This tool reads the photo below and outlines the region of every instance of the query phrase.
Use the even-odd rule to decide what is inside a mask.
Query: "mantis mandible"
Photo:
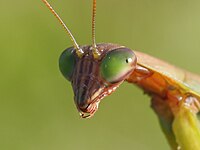
[[[66,31],[70,38],[73,44],[73,47],[67,48],[61,55],[59,61],[59,67],[61,72],[66,79],[71,82],[74,93],[74,100],[77,108],[82,118],[88,118],[94,115],[98,108],[99,103],[102,99],[115,91],[117,87],[125,81],[135,84],[147,93],[151,98],[151,106],[157,115],[162,129],[172,149],[195,150],[200,149],[200,125],[197,117],[200,109],[200,77],[194,74],[178,68],[163,61],[143,53],[137,51],[133,51],[127,47],[116,44],[106,43],[96,44],[95,39],[95,27],[96,5],[96,0],[93,0],[92,29],[92,45],[79,46],[68,28],[51,6],[46,0],[42,0],[59,21]]]

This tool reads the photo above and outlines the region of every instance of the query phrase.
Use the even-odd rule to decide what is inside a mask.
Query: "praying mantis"
[[[162,129],[172,149],[185,150],[200,150],[200,124],[198,118],[200,107],[200,76],[186,71],[163,61],[138,51],[134,51],[124,46],[119,45],[119,44],[105,43],[96,44],[95,35],[96,0],[93,0],[92,29],[92,45],[79,46],[68,28],[59,16],[47,1],[48,0],[42,0],[59,21],[66,31],[70,38],[73,44],[73,46],[65,50],[61,55],[59,59],[59,67],[62,74],[69,82],[70,80],[74,93],[74,101],[79,112],[82,118],[88,118],[93,116],[98,109],[99,104],[102,99],[112,93],[125,81],[135,84],[147,93],[151,98],[151,106],[157,115]]]

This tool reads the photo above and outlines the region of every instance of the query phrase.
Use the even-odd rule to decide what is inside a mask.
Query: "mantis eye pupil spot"
[[[132,58],[126,58],[126,63],[131,63],[133,61]]]

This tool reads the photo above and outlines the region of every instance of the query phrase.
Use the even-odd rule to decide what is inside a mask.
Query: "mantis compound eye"
[[[63,52],[60,57],[59,60],[59,68],[62,74],[66,79],[70,81],[75,67],[76,59],[74,52],[75,51],[73,47],[69,47],[71,48],[68,48],[64,51]]]
[[[131,49],[125,48],[120,48],[116,49],[109,51],[108,52],[102,60],[102,62],[100,68],[100,72],[103,79],[110,83],[114,83],[119,82],[125,79],[132,73],[135,68],[136,64],[136,57],[134,53]]]

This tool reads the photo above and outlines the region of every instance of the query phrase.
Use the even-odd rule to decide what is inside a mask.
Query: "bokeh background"
[[[160,128],[156,116],[150,108],[150,98],[135,86],[127,83],[122,84],[116,92],[102,101],[99,110],[93,118],[84,120],[80,118],[73,101],[73,95],[71,85],[61,75],[58,69],[58,60],[59,56],[64,49],[72,45],[64,30],[46,7],[41,0],[20,0],[12,1],[0,0],[0,115],[0,150],[7,150],[116,150],[128,149],[147,150],[166,150],[170,149]],[[200,73],[200,0],[195,0],[97,0],[96,41],[103,42],[119,43],[133,49],[139,50],[169,62],[192,72]],[[54,7],[69,27],[77,40],[79,44],[91,44],[91,0],[48,0]]]

